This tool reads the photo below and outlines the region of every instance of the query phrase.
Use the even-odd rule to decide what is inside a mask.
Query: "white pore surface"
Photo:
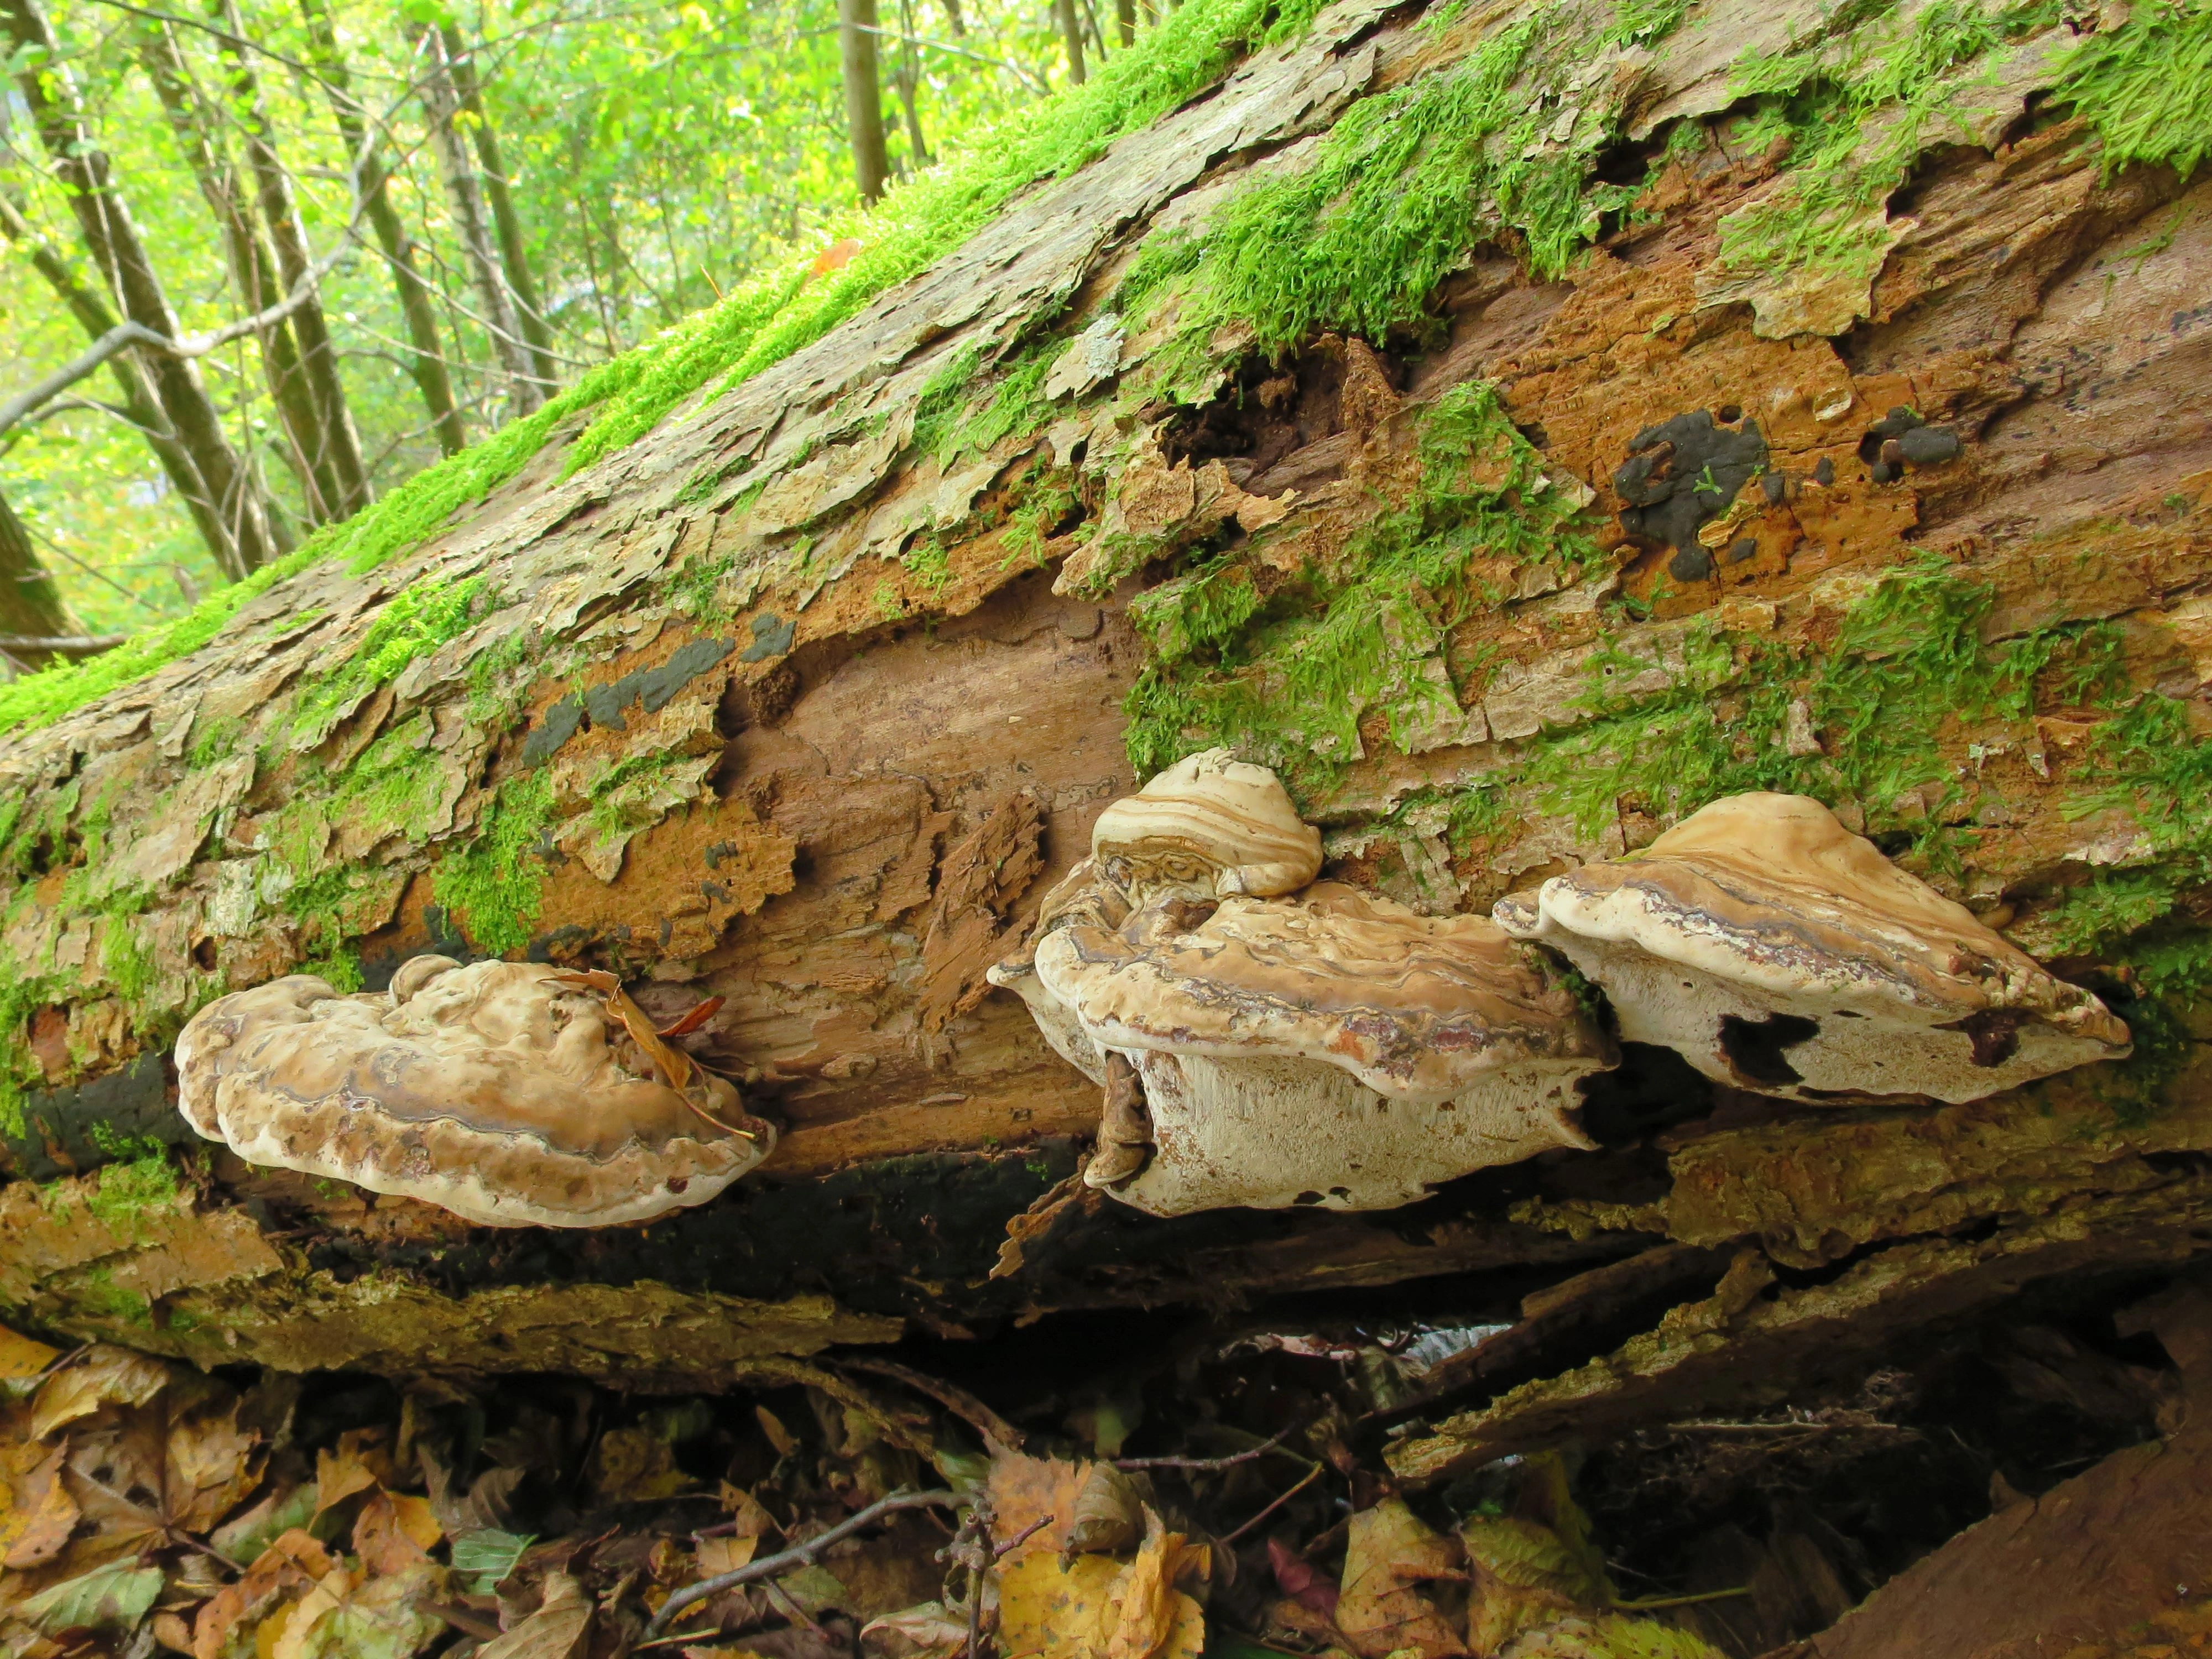
[[[1148,1213],[1168,1216],[1228,1206],[1370,1209],[1395,1207],[1425,1197],[1431,1185],[1487,1166],[1517,1162],[1554,1147],[1593,1145],[1571,1122],[1577,1078],[1598,1065],[1591,1060],[1545,1071],[1510,1069],[1442,1103],[1385,1098],[1336,1066],[1293,1058],[1223,1059],[1148,1050],[1129,1050],[1144,1086],[1158,1152],[1146,1170],[1113,1194]]]
[[[1822,1095],[1927,1096],[1954,1104],[1975,1099],[2110,1055],[2108,1047],[2031,1020],[2019,1027],[2015,1053],[1995,1066],[1973,1065],[1972,1040],[1965,1032],[1936,1029],[1899,998],[1867,995],[1858,987],[1803,980],[1786,996],[1650,954],[1636,942],[1601,940],[1550,926],[1539,936],[1603,988],[1618,1016],[1622,1040],[1674,1048],[1705,1075],[1723,1084],[1780,1097],[1818,1101]],[[1794,1084],[1753,1080],[1732,1066],[1723,1047],[1723,1020],[1730,1016],[1756,1024],[1778,1013],[1814,1020],[1819,1031],[1781,1054],[1801,1079]]]

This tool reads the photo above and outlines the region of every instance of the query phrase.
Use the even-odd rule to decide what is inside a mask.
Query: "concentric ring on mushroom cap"
[[[1443,1100],[1506,1068],[1577,1074],[1612,1063],[1607,1046],[1565,988],[1552,984],[1496,925],[1480,916],[1428,917],[1340,883],[1318,883],[1295,897],[1264,902],[1231,896],[1194,927],[1180,928],[1172,909],[1140,910],[1120,930],[1079,926],[1060,928],[1038,944],[1035,969],[1048,989],[1068,1006],[1094,1042],[1107,1048],[1231,1057],[1285,1056],[1327,1063],[1392,1098]]]
[[[1215,749],[1192,755],[1160,773],[1136,793],[1109,805],[1094,823],[1091,842],[1093,857],[1150,864],[1189,860],[1213,872],[1211,886],[1215,893],[1266,896],[1291,892],[1314,879],[1322,866],[1320,833],[1303,820],[1272,770],[1232,759],[1229,750]]]
[[[190,1021],[177,1042],[180,1111],[198,1133],[228,1144],[248,1162],[348,1181],[374,1191],[417,1198],[490,1225],[601,1226],[641,1219],[709,1200],[765,1156],[775,1142],[772,1127],[751,1119],[752,1139],[712,1125],[662,1080],[636,1078],[615,1060],[599,1000],[557,984],[557,969],[538,963],[408,964],[394,980],[407,994],[341,995],[320,978],[296,975],[216,1000]],[[741,1116],[736,1090],[718,1078],[708,1085],[717,1115]]]
[[[1499,902],[1493,913],[1508,933],[1559,948],[1608,993],[1628,1039],[1672,1045],[1716,1079],[1767,1092],[1922,1093],[1960,1101],[2127,1051],[2128,1029],[2090,993],[2062,980],[1844,828],[1822,803],[1805,796],[1751,793],[1716,801],[1630,858],[1591,865]],[[1759,1041],[1780,1047],[1762,1060]],[[1732,1055],[1729,1041],[1754,1046]]]

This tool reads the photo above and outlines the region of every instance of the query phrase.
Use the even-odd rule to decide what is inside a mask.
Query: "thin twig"
[[[1678,1595],[1612,1601],[1610,1606],[1615,1608],[1642,1610],[1662,1610],[1749,1595],[1754,1592],[1748,1585]]]
[[[46,636],[40,635],[0,635],[0,648],[11,652],[20,650],[40,650],[60,654],[90,655],[112,649],[125,643],[131,636],[126,634]]]
[[[678,1612],[728,1589],[797,1567],[814,1565],[817,1557],[828,1547],[888,1515],[901,1511],[928,1507],[957,1508],[962,1500],[951,1492],[939,1491],[895,1493],[866,1508],[815,1538],[782,1552],[694,1584],[672,1594],[646,1628],[646,1638],[659,1636]]]
[[[1317,1462],[1304,1478],[1245,1522],[1218,1541],[1224,1547],[1247,1534],[1320,1477],[1325,1471],[1326,1466]]]
[[[836,1363],[847,1369],[856,1370],[890,1378],[938,1401],[991,1440],[1012,1450],[1021,1450],[1026,1437],[976,1396],[962,1389],[896,1363],[868,1356],[852,1356],[840,1358]]]
[[[1283,1443],[1295,1431],[1286,1429],[1261,1445],[1239,1453],[1212,1459],[1167,1456],[1113,1460],[1115,1467],[1123,1471],[1167,1468],[1195,1472],[1215,1471],[1251,1461],[1280,1448]]]

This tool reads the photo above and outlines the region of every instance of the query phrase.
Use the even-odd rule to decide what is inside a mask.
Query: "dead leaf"
[[[476,1659],[571,1659],[586,1650],[593,1619],[594,1607],[579,1583],[569,1575],[556,1571],[548,1573],[544,1583],[544,1598],[538,1610],[500,1638],[477,1650]]]
[[[1203,1611],[1196,1600],[1174,1588],[1185,1572],[1202,1572],[1206,1554],[1188,1550],[1180,1534],[1166,1532],[1147,1510],[1147,1536],[1134,1561],[1125,1566],[1103,1555],[1078,1554],[1065,1566],[1057,1553],[1030,1553],[1012,1566],[1000,1568],[1000,1644],[1008,1654],[1038,1656],[1038,1659],[1196,1659],[1206,1642]]]
[[[235,1400],[224,1411],[193,1414],[171,1425],[166,1448],[167,1478],[161,1494],[165,1516],[175,1525],[197,1534],[208,1532],[258,1484],[261,1474],[260,1435],[239,1426]]]
[[[992,1458],[987,1489],[997,1516],[996,1533],[1006,1539],[1018,1535],[1041,1519],[1049,1522],[1003,1559],[1000,1570],[1042,1551],[1059,1556],[1074,1524],[1078,1505],[1093,1466],[1088,1463],[1039,1457],[1004,1450]]]
[[[1523,1518],[1473,1516],[1459,1530],[1475,1578],[1469,1601],[1467,1640],[1478,1653],[1501,1648],[1520,1633],[1558,1620],[1564,1614],[1602,1605],[1608,1598],[1605,1587],[1595,1581],[1582,1558],[1551,1529]]]
[[[1057,1552],[1030,1552],[1000,1571],[1000,1644],[1004,1652],[1043,1659],[1102,1659],[1115,1627],[1110,1592],[1121,1576],[1120,1564],[1103,1555],[1078,1555],[1064,1567]]]
[[[59,1351],[0,1326],[0,1381],[18,1382],[37,1377],[58,1356]]]
[[[735,1535],[741,1537],[759,1537],[781,1529],[773,1516],[749,1492],[725,1481],[720,1486],[720,1500],[731,1513]]]
[[[233,1632],[243,1624],[260,1621],[279,1600],[289,1595],[306,1593],[327,1576],[335,1564],[325,1549],[304,1530],[286,1531],[269,1545],[236,1582],[224,1587],[200,1608],[193,1626],[193,1651],[197,1659],[221,1659]]]
[[[8,1511],[0,1514],[0,1540],[6,1540],[4,1557],[0,1557],[0,1565],[16,1571],[35,1567],[52,1559],[64,1547],[82,1514],[60,1477],[69,1448],[65,1442],[17,1480]]]
[[[1146,1536],[1134,1560],[1119,1575],[1109,1594],[1116,1620],[1105,1649],[1104,1659],[1196,1659],[1204,1646],[1204,1613],[1194,1599],[1174,1588],[1187,1566],[1183,1536],[1164,1529],[1156,1513],[1145,1510]]]
[[[335,1567],[288,1609],[270,1650],[269,1659],[310,1659],[314,1649],[310,1647],[319,1626],[342,1605],[353,1587],[353,1577],[343,1565]]]
[[[172,1369],[167,1362],[118,1348],[99,1345],[89,1349],[81,1360],[52,1376],[40,1389],[34,1404],[30,1430],[32,1437],[44,1439],[58,1428],[92,1414],[104,1405],[143,1405],[151,1401],[172,1378]]]
[[[1434,1532],[1400,1499],[1390,1498],[1351,1517],[1341,1591],[1334,1621],[1361,1659],[1381,1659],[1406,1650],[1423,1659],[1462,1659],[1468,1651],[1458,1631],[1436,1598],[1419,1586],[1462,1577],[1462,1553],[1457,1541]]]
[[[759,1542],[757,1536],[708,1537],[699,1540],[696,1551],[697,1571],[702,1578],[714,1577],[744,1567],[755,1558]]]
[[[316,1514],[323,1513],[349,1497],[382,1484],[391,1473],[388,1459],[382,1459],[367,1440],[356,1431],[341,1436],[337,1448],[318,1452]]]
[[[22,1602],[15,1611],[18,1616],[45,1634],[54,1635],[70,1630],[93,1629],[131,1630],[139,1624],[160,1596],[167,1579],[160,1568],[137,1567],[133,1558],[125,1558],[52,1586]]]
[[[1083,1553],[1116,1553],[1139,1540],[1144,1533],[1145,1510],[1141,1498],[1129,1476],[1108,1462],[1096,1464],[1078,1498],[1073,1522],[1063,1547],[1063,1554]]]
[[[799,1451],[799,1443],[782,1422],[764,1406],[757,1406],[755,1409],[756,1419],[780,1456],[789,1458]]]
[[[876,1618],[863,1626],[860,1633],[864,1648],[882,1659],[960,1659],[968,1642],[967,1619],[950,1613],[941,1602],[932,1601]]]
[[[604,1501],[611,1503],[662,1500],[690,1489],[697,1483],[677,1467],[672,1449],[664,1437],[643,1427],[608,1429],[593,1447],[589,1470],[592,1488]]]
[[[370,1573],[381,1576],[400,1573],[428,1559],[428,1553],[444,1534],[427,1498],[417,1495],[389,1493],[380,1488],[372,1493],[357,1515],[352,1534],[355,1551]]]
[[[1569,1617],[1522,1635],[1500,1652],[1499,1659],[1722,1659],[1721,1651],[1689,1632],[1651,1620],[1608,1614],[1593,1618]]]
[[[170,1651],[188,1655],[193,1652],[191,1626],[179,1613],[157,1611],[152,1622],[151,1631],[156,1643]]]

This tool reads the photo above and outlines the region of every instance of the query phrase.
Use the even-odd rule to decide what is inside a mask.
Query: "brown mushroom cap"
[[[297,975],[216,1000],[190,1021],[177,1042],[180,1109],[200,1135],[224,1141],[249,1162],[343,1180],[378,1192],[418,1198],[487,1225],[601,1226],[641,1219],[711,1199],[773,1147],[771,1126],[744,1117],[732,1086],[708,1078],[707,1110],[754,1133],[751,1139],[710,1122],[668,1084],[626,1071],[611,1047],[605,1005],[544,964],[493,962],[416,969],[420,957],[395,974],[395,994],[341,995],[321,979]]]
[[[1340,884],[1323,883],[1282,900],[1231,897],[1212,907],[1170,900],[1133,911],[1119,928],[1079,921],[1049,933],[1036,948],[1035,977],[1097,1048],[1128,1054],[1143,1081],[1159,1154],[1119,1195],[1158,1214],[1240,1204],[1386,1207],[1420,1198],[1433,1182],[1555,1146],[1590,1145],[1571,1121],[1578,1079],[1611,1063],[1607,1046],[1571,998],[1492,924],[1480,917],[1429,918]]]
[[[1302,888],[1319,872],[1322,854],[1319,832],[1304,822],[1272,770],[1234,760],[1224,748],[1194,754],[1158,774],[1134,795],[1111,803],[1094,823],[1091,845],[1094,860],[1124,862],[1163,882],[1219,895],[1273,896]]]
[[[1626,1040],[1674,1046],[1709,1077],[1758,1092],[1809,1100],[1841,1095],[1910,1095],[1964,1102],[2128,1050],[2129,1031],[2093,994],[2063,981],[1844,829],[1823,804],[1807,797],[1753,793],[1714,802],[1631,858],[1592,865],[1500,902],[1493,913],[1508,933],[1557,948],[1608,994]]]

